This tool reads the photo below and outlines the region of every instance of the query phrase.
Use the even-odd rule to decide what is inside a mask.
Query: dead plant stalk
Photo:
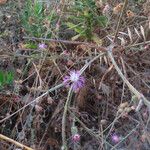
[[[0,139],[3,140],[7,141],[8,142],[12,143],[17,146],[23,149],[24,150],[35,150],[33,149],[18,142],[4,135],[0,134]]]
[[[128,0],[124,0],[124,2],[122,10],[120,15],[118,21],[115,34],[114,41],[116,40],[119,29],[121,22],[121,20],[123,15],[128,2]]]
[[[123,81],[125,82],[123,83],[127,83],[126,84],[130,90],[140,101],[139,101],[140,103],[141,99],[148,108],[150,111],[150,101],[148,101],[146,97],[142,94],[132,85],[131,84],[123,74],[119,67],[118,66],[115,60],[113,55],[112,50],[114,46],[115,45],[110,45],[107,50],[108,54],[108,58],[109,57],[111,61],[114,66],[114,67]]]

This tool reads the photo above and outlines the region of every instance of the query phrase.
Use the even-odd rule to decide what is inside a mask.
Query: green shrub
[[[102,28],[107,26],[108,21],[107,17],[102,15],[99,11],[93,0],[76,0],[74,4],[70,7],[71,15],[69,15],[67,23],[66,23],[70,30],[71,29],[72,29],[78,34],[71,39],[74,40],[75,40],[79,38],[83,38],[88,40],[90,41],[95,39],[96,38],[94,33],[94,29],[101,27]]]
[[[24,33],[29,36],[40,37],[50,37],[52,36],[52,32],[55,28],[55,27],[57,20],[58,19],[56,14],[55,11],[50,8],[49,9],[49,10],[45,7],[43,3],[38,1],[39,0],[34,0],[34,2],[31,0],[27,0],[25,4],[24,9],[21,16],[21,23],[23,27]]]

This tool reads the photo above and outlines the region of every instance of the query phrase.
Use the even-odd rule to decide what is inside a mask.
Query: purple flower
[[[43,43],[39,43],[38,47],[41,49],[46,49],[47,47],[47,45]]]
[[[72,70],[74,71],[70,71],[69,76],[67,75],[64,77],[63,82],[66,86],[67,87],[73,86],[72,87],[75,92],[77,91],[84,86],[85,82],[85,79],[82,75],[81,77],[80,71],[78,71]]]
[[[73,135],[72,138],[73,142],[79,142],[80,140],[80,135],[77,133]]]
[[[116,143],[118,143],[120,141],[120,137],[116,134],[113,134],[111,137],[112,141]]]

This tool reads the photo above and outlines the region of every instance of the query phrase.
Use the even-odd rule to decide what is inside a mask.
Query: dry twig
[[[142,94],[132,85],[131,84],[126,78],[121,71],[116,62],[112,53],[112,48],[113,50],[114,45],[110,45],[107,50],[108,51],[108,55],[112,62],[115,68],[119,75],[126,84],[130,90],[138,99],[143,101],[144,103],[149,109],[150,111],[150,100],[149,102],[143,94]]]
[[[3,140],[7,141],[8,142],[12,143],[17,146],[23,149],[24,150],[35,150],[33,149],[18,142],[4,135],[0,134],[0,139]]]
[[[116,29],[114,41],[116,40],[119,29],[121,21],[121,19],[122,17],[128,2],[128,0],[124,0],[124,3],[121,14],[120,14],[119,18]]]

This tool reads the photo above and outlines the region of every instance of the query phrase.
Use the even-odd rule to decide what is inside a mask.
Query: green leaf
[[[43,10],[43,6],[42,3],[41,3],[37,0],[36,0],[33,7],[34,7],[34,11],[35,15],[37,15],[41,14]]]
[[[70,28],[68,29],[73,29],[79,25],[76,25],[70,22],[67,22],[66,25]]]
[[[7,84],[11,84],[12,83],[14,79],[14,75],[13,72],[9,72],[7,73],[6,74],[6,82]]]
[[[98,16],[97,20],[98,20],[99,25],[103,27],[106,27],[108,22],[108,18],[105,16]]]
[[[10,71],[8,72],[4,71],[0,71],[0,87],[3,87],[4,85],[11,84],[13,82],[14,78],[14,73]]]
[[[0,72],[0,85],[1,87],[4,83],[4,74],[1,70]]]
[[[69,28],[69,29],[73,29],[76,33],[82,34],[84,31],[83,27],[81,27],[81,24],[78,24],[76,25],[72,23],[68,22],[67,25]]]
[[[24,48],[31,49],[36,49],[37,48],[37,44],[31,43],[27,43],[23,45]]]
[[[77,34],[77,35],[71,38],[72,40],[73,41],[79,38],[80,36],[81,38],[81,34]]]

